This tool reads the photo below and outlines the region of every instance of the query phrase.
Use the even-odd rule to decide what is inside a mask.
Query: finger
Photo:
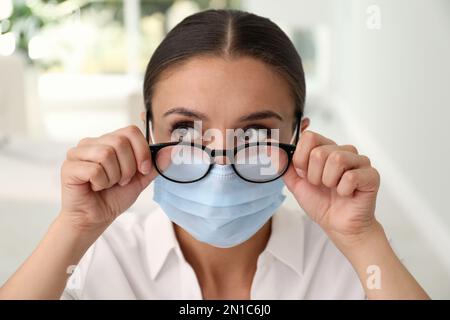
[[[295,187],[302,178],[303,177],[299,177],[298,173],[296,171],[292,163],[289,166],[289,167],[282,177],[287,188],[292,192],[294,192]]]
[[[157,172],[152,170],[151,174],[144,175],[138,172],[135,175],[132,179],[128,184],[123,186],[117,185],[111,189],[114,190],[113,194],[116,190],[121,193],[123,194],[121,195],[136,195],[136,197],[152,182],[157,175]]]
[[[356,154],[358,154],[358,152],[357,148],[353,145],[340,145],[340,148],[343,150]]]
[[[293,163],[295,168],[302,170],[305,174],[308,170],[308,167],[310,154],[311,150],[319,146],[324,145],[336,145],[335,142],[316,133],[311,131],[306,131],[301,134],[296,150],[293,157]]]
[[[130,143],[128,137],[121,135],[108,134],[97,139],[97,143],[109,145],[113,147],[119,162],[121,177],[119,183],[121,186],[128,184],[135,174],[137,165],[133,150]]]
[[[109,184],[109,181],[105,171],[101,165],[97,163],[85,161],[73,161],[67,160],[63,163],[62,170],[62,180],[63,184],[69,187],[72,186],[81,185],[89,182],[93,191],[99,191],[108,188]]]
[[[344,196],[348,196],[352,195],[355,191],[368,192],[374,192],[378,190],[380,181],[380,177],[378,171],[372,167],[367,168],[362,168],[346,171],[343,175],[338,185],[336,190],[339,195]]]
[[[345,151],[349,150],[354,151],[351,147],[347,145],[340,146],[334,145],[322,145],[312,149],[309,156],[308,169],[306,173],[308,181],[313,184],[317,186],[322,184],[322,179],[325,166],[328,158],[333,152],[340,151]]]
[[[363,155],[358,155],[354,153],[347,151],[339,150],[335,150],[329,154],[324,167],[323,172],[321,179],[322,184],[329,188],[336,187],[345,171],[362,167],[370,166],[370,162],[369,158]]]
[[[109,204],[113,208],[113,212],[123,212],[129,208],[133,204],[144,189],[149,185],[156,175],[152,170],[152,174],[144,175],[138,172],[134,176],[130,182],[126,185],[122,186],[116,185],[109,189],[104,195],[105,202]]]
[[[148,143],[140,129],[136,126],[130,126],[116,131],[116,134],[123,135],[127,137],[130,142],[131,146],[133,150],[136,161],[137,168],[142,174],[146,175],[150,173],[152,168]]]
[[[88,161],[100,164],[104,169],[107,175],[109,182],[109,187],[110,187],[119,182],[121,178],[121,172],[118,159],[115,150],[112,146],[106,145],[86,145],[70,149],[67,153],[67,159],[72,161],[79,160],[84,161]]]

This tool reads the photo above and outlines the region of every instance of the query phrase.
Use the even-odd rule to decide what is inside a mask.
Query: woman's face
[[[153,124],[153,135],[155,142],[167,142],[173,140],[173,130],[194,126],[194,121],[201,121],[202,134],[211,129],[222,132],[224,140],[217,139],[207,144],[214,149],[226,149],[225,145],[228,141],[227,129],[242,129],[246,132],[254,133],[259,132],[251,129],[279,129],[279,142],[289,143],[293,133],[295,103],[288,84],[286,80],[269,66],[259,60],[249,57],[241,57],[233,59],[227,59],[219,57],[195,57],[182,64],[169,69],[162,74],[155,87],[152,102]],[[306,128],[309,120],[302,121],[302,131]]]

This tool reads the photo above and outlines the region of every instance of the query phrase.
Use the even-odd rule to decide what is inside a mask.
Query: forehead
[[[192,58],[183,64],[177,65],[165,71],[155,86],[152,102],[153,114],[155,118],[160,117],[167,109],[175,107],[187,107],[208,114],[211,118],[238,117],[251,112],[256,112],[262,109],[271,109],[282,114],[287,118],[292,116],[294,108],[294,102],[289,85],[282,75],[275,71],[272,67],[257,59],[245,56],[233,59],[220,57],[203,56]]]

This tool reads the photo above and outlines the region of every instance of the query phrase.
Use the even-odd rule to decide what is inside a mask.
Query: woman
[[[211,10],[192,15],[176,26],[166,37],[152,56],[145,75],[144,93],[147,112],[141,115],[147,127],[147,138],[133,125],[99,137],[84,139],[68,153],[62,168],[62,204],[60,213],[35,251],[1,289],[1,297],[41,299],[71,298],[76,299],[179,299],[329,299],[422,299],[428,296],[396,257],[382,228],[374,215],[379,176],[367,157],[359,154],[355,146],[338,144],[324,136],[307,130],[309,119],[302,117],[305,98],[305,81],[300,57],[286,35],[270,20],[241,11]],[[155,179],[155,200],[160,206],[151,214],[143,216],[126,213],[116,220]],[[282,208],[284,184],[308,216]],[[76,272],[66,286],[66,280],[76,264]],[[234,129],[230,139],[226,129]]]

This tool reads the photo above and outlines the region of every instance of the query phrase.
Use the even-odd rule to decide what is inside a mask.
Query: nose
[[[213,149],[214,151],[213,153],[214,163],[220,165],[224,165],[231,164],[232,161],[231,160],[229,155],[227,155],[227,150],[221,149]]]
[[[227,153],[226,149],[228,145],[227,138],[226,129],[220,130],[216,129],[213,134],[209,134],[207,146],[210,150],[213,150],[212,155],[215,164],[222,165],[230,164],[232,159]]]

